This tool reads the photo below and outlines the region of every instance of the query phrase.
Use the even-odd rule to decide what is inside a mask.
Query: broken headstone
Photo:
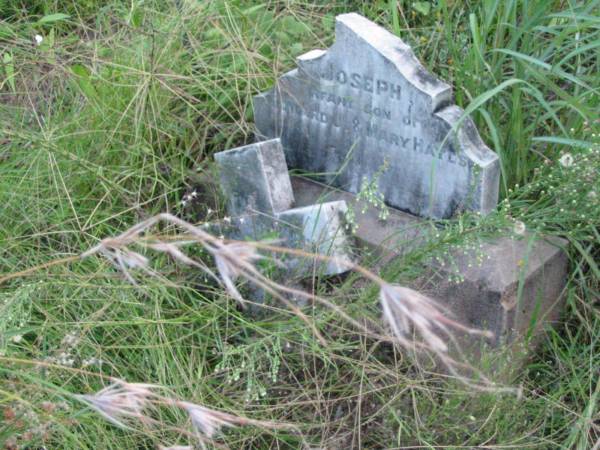
[[[288,258],[287,267],[297,275],[302,273],[306,276],[314,272],[326,275],[339,274],[348,271],[348,264],[351,260],[350,243],[344,224],[346,205],[343,200],[304,206],[299,208],[291,208],[294,200],[290,179],[282,148],[278,138],[214,154],[219,168],[222,186],[228,199],[229,211],[233,217],[224,223],[208,225],[212,231],[232,239],[242,240],[247,239],[258,240],[269,237],[278,239],[282,245],[305,250],[307,252],[331,257],[331,261],[321,262],[307,258]]]
[[[281,138],[288,166],[322,176],[325,182],[352,193],[359,192],[364,182],[372,179],[380,170],[379,189],[389,206],[423,217],[447,218],[466,208],[487,213],[497,205],[499,178],[498,156],[483,143],[472,121],[452,102],[450,86],[430,74],[415,57],[410,47],[397,37],[356,13],[339,15],[336,20],[336,41],[328,50],[313,50],[298,58],[298,67],[282,76],[272,90],[254,98],[255,120],[259,138]]]
[[[350,207],[356,206],[364,187],[375,180],[390,213],[384,221],[372,206],[356,216],[356,236],[370,247],[376,248],[387,261],[414,248],[426,240],[423,233],[433,225],[422,218],[448,218],[466,209],[487,213],[496,208],[499,185],[499,159],[483,142],[472,121],[452,102],[451,88],[425,70],[408,46],[397,37],[358,14],[344,14],[336,18],[336,41],[328,50],[313,50],[298,58],[298,68],[283,75],[273,89],[254,98],[255,119],[258,139],[280,138],[289,167],[305,172],[311,179],[294,177],[292,184],[297,205],[312,205],[321,201],[345,200]],[[510,238],[499,238],[483,244],[482,250],[488,257],[480,267],[458,255],[451,271],[433,263],[430,268],[437,288],[428,292],[448,306],[454,316],[467,324],[492,329],[497,337],[496,344],[534,333],[545,323],[556,318],[560,309],[567,265],[562,242],[549,242],[542,237],[529,246]],[[460,282],[447,282],[448,277],[455,280],[457,272],[461,274]]]

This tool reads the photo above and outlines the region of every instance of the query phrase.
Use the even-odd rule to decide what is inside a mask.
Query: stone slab
[[[412,286],[445,304],[452,315],[462,323],[470,326],[489,330],[494,333],[495,339],[491,344],[497,348],[506,343],[521,341],[520,337],[535,338],[542,327],[558,320],[564,303],[563,292],[567,280],[568,262],[565,250],[567,242],[562,239],[535,238],[531,235],[519,236],[505,236],[482,242],[478,252],[489,257],[482,260],[481,264],[475,263],[476,255],[471,253],[454,252],[449,261],[432,263],[428,274]],[[379,220],[378,211],[371,208],[364,213],[357,215],[358,227],[356,234],[358,242],[378,251],[386,262],[424,242],[432,225],[423,219],[392,209],[386,221]],[[297,204],[310,204],[323,200],[344,200],[349,206],[357,203],[354,195],[301,177],[293,177],[292,182]],[[460,282],[452,281],[458,272],[463,276]]]
[[[336,42],[327,50],[313,50],[298,58],[298,67],[282,76],[273,89],[254,98],[255,121],[258,139],[281,138],[289,167],[320,175],[325,183],[353,193],[359,192],[364,182],[378,177],[379,189],[388,205],[421,217],[447,218],[467,208],[487,213],[497,205],[499,178],[498,156],[483,143],[472,121],[463,117],[463,111],[452,103],[451,87],[430,74],[417,60],[410,47],[397,37],[358,14],[350,13],[336,17]]]
[[[345,201],[339,200],[290,209],[277,215],[277,223],[281,226],[286,226],[290,230],[296,230],[297,233],[289,235],[288,240],[291,246],[302,248],[314,254],[331,256],[336,259],[320,264],[311,263],[311,266],[317,266],[317,273],[328,275],[342,274],[350,269],[348,263],[352,262],[351,253],[351,241],[347,232],[345,221],[345,215],[347,208]]]
[[[365,213],[356,213],[356,225],[355,236],[364,244],[373,248],[386,249],[386,251],[395,256],[409,249],[423,237],[424,231],[424,222],[415,216],[389,207],[389,217],[383,222],[379,217],[379,211],[373,207],[367,207]],[[354,194],[299,176],[292,176],[291,181],[297,206],[309,205],[325,201],[334,201],[343,200],[348,205],[356,206],[357,200]],[[380,256],[385,257],[382,253]]]
[[[335,201],[314,205],[310,205],[291,209],[278,213],[274,217],[264,214],[256,214],[233,217],[226,221],[214,222],[205,224],[204,228],[215,235],[230,239],[241,240],[252,240],[275,239],[276,245],[303,250],[310,253],[329,256],[335,259],[329,262],[321,262],[314,258],[304,258],[288,257],[284,258],[286,269],[290,278],[296,277],[300,278],[316,275],[332,276],[346,272],[352,259],[353,242],[349,238],[345,227],[344,218],[347,206],[344,201]]]
[[[294,200],[286,163],[279,138],[257,143],[221,152],[214,155],[219,171],[222,188],[228,200],[228,208],[230,215],[239,216],[259,211],[273,215],[292,207]]]

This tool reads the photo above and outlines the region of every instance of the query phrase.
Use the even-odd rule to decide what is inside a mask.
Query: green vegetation
[[[420,370],[405,354],[359,334],[333,312],[317,307],[304,309],[330,344],[322,347],[303,321],[283,307],[252,315],[241,312],[223,291],[196,271],[157,257],[151,263],[161,278],[139,276],[134,287],[108,263],[98,258],[46,268],[0,284],[0,445],[6,448],[123,449],[187,444],[185,417],[161,410],[158,418],[167,425],[126,430],[118,429],[75,399],[72,394],[95,392],[107,383],[98,374],[168,386],[176,397],[248,417],[296,424],[301,432],[245,427],[227,430],[216,440],[234,448],[476,448],[596,449],[600,437],[598,399],[600,388],[599,244],[600,138],[598,76],[600,72],[600,2],[551,0],[411,1],[286,2],[166,0],[0,0],[0,274],[4,275],[77,254],[159,212],[169,211],[195,223],[225,215],[213,182],[211,153],[252,140],[252,95],[273,85],[275,77],[294,66],[294,56],[331,44],[335,13],[358,11],[404,38],[427,67],[454,86],[457,103],[472,113],[485,141],[500,155],[502,167],[501,208],[485,219],[468,215],[453,220],[425,246],[384,269],[386,279],[403,284],[417,275],[427,259],[521,222],[532,232],[561,236],[570,242],[570,271],[564,324],[544,335],[539,350],[523,370],[514,370],[510,383],[523,386],[523,396],[475,392],[460,383]],[[351,316],[379,318],[375,293],[352,276],[340,286],[318,281],[310,287],[326,293]],[[196,189],[198,197],[182,206],[183,197]]]

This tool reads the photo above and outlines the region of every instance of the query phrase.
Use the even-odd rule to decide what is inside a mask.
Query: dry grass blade
[[[271,294],[309,325],[315,336],[324,346],[327,342],[314,324],[286,295],[293,295],[313,300],[335,311],[344,320],[371,337],[394,342],[405,348],[417,348],[435,353],[450,371],[465,383],[470,384],[468,379],[458,374],[458,367],[478,375],[486,389],[499,389],[473,367],[455,360],[449,356],[449,342],[453,343],[461,355],[461,351],[453,332],[457,331],[491,338],[490,332],[468,327],[450,318],[448,312],[437,302],[409,288],[390,284],[365,267],[329,256],[310,253],[298,249],[276,246],[259,242],[226,241],[215,237],[198,227],[170,214],[163,213],[139,223],[115,238],[104,239],[99,244],[82,254],[82,259],[95,254],[103,255],[125,274],[131,282],[136,283],[128,270],[138,268],[152,275],[156,275],[149,268],[149,258],[131,250],[126,246],[137,244],[151,250],[169,254],[174,260],[200,269],[221,282],[229,294],[242,305],[246,302],[234,284],[237,279],[242,278]],[[264,276],[256,267],[256,262],[264,258],[259,250],[345,264],[348,268],[362,275],[379,287],[379,297],[384,319],[393,332],[393,336],[377,333],[348,315],[334,303],[317,295],[287,287]],[[152,236],[148,238],[141,235],[161,220],[189,232],[184,239],[180,234],[167,240]],[[218,276],[203,263],[187,256],[179,247],[199,243],[214,259]],[[423,340],[415,340],[412,335],[416,331]]]
[[[112,423],[123,428],[129,428],[123,421],[129,419],[144,420],[144,410],[150,406],[150,398],[155,395],[153,390],[159,387],[155,385],[140,383],[128,383],[117,379],[117,381],[93,395],[78,395],[77,398],[85,402],[104,417]]]
[[[443,306],[434,300],[420,293],[409,288],[380,282],[380,302],[382,307],[384,319],[390,326],[397,338],[401,340],[407,346],[413,329],[417,330],[424,340],[425,346],[437,353],[447,353],[449,349],[445,339],[452,333],[449,327],[473,334],[477,334],[487,337],[492,337],[490,332],[467,327],[458,322],[448,318],[448,312],[444,310]]]

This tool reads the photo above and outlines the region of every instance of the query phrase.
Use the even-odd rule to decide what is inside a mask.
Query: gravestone
[[[219,223],[207,224],[206,228],[213,233],[232,239],[243,240],[247,239],[260,240],[266,237],[278,239],[280,245],[300,249],[313,254],[330,256],[332,260],[324,262],[312,261],[308,258],[286,258],[287,269],[296,276],[301,277],[316,273],[327,275],[334,275],[346,272],[351,261],[351,244],[344,221],[347,204],[342,200],[309,205],[293,208],[294,198],[290,178],[279,138],[221,152],[214,155],[219,171],[222,188],[228,201],[228,211],[233,216]]]
[[[281,138],[288,166],[311,175],[311,180],[296,176],[291,180],[296,206],[313,205],[322,201],[343,201],[354,204],[365,182],[377,181],[379,190],[390,209],[389,217],[382,221],[374,207],[357,216],[357,236],[361,242],[381,253],[386,261],[419,245],[425,240],[424,231],[432,227],[425,219],[449,218],[464,210],[473,210],[485,214],[496,208],[499,188],[499,159],[483,142],[473,123],[452,101],[451,88],[425,70],[408,46],[395,36],[358,14],[344,14],[336,17],[336,42],[327,50],[313,50],[298,58],[298,67],[279,78],[274,88],[255,97],[254,108],[258,139]],[[458,252],[452,270],[432,262],[427,285],[419,286],[448,307],[450,314],[467,325],[492,329],[496,335],[495,346],[538,331],[544,324],[557,318],[562,307],[567,268],[565,241],[538,239],[530,243],[504,236],[485,243],[480,249],[490,257],[478,267]],[[460,282],[448,282],[457,272],[463,277]]]
[[[298,67],[282,76],[272,90],[254,98],[255,121],[259,139],[279,137],[282,142],[289,167],[320,175],[323,181],[352,193],[359,192],[364,181],[373,179],[380,172],[379,189],[388,205],[421,217],[447,218],[464,209],[488,212],[497,205],[499,178],[498,156],[484,144],[471,120],[463,117],[463,111],[453,103],[450,86],[431,75],[416,59],[410,47],[397,37],[358,14],[353,13],[337,16],[335,44],[327,50],[313,50],[298,58]]]

